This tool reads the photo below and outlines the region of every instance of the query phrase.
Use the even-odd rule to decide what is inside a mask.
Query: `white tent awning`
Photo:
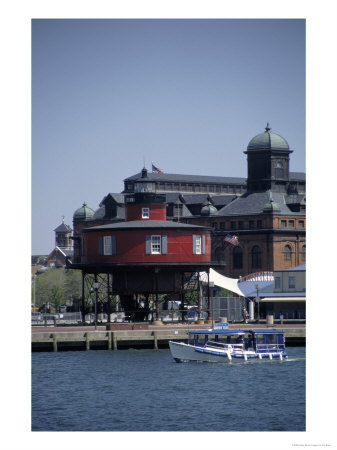
[[[209,281],[214,283],[214,285],[221,287],[237,294],[240,296],[244,296],[243,292],[242,292],[238,286],[238,279],[233,279],[220,274],[213,269],[210,269],[209,276]],[[201,272],[200,274],[200,278],[203,282],[207,281],[207,273],[205,272]]]

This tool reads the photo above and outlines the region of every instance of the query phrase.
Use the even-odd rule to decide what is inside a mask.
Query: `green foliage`
[[[234,294],[230,291],[226,289],[222,288],[218,293],[217,296],[222,297],[232,297],[233,295]]]
[[[80,298],[82,289],[82,279],[80,271],[70,270],[68,271],[63,268],[50,268],[49,270],[36,276],[36,290],[35,294],[36,302],[37,307],[49,302],[57,307],[63,303],[68,299],[72,298],[73,299]]]
[[[192,290],[194,291],[187,292],[185,295],[185,300],[188,305],[194,305],[198,304],[198,291],[196,290]]]
[[[51,303],[57,308],[64,303],[65,297],[64,291],[63,290],[60,286],[54,285],[51,290],[50,295],[50,303]]]

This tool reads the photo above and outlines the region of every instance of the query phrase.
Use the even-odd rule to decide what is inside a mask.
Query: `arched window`
[[[233,268],[237,269],[241,269],[243,264],[243,262],[242,249],[239,247],[235,247],[233,251]]]
[[[217,262],[225,262],[225,253],[222,247],[218,247],[215,251],[215,258]]]
[[[303,245],[301,251],[301,259],[303,262],[306,261],[306,245]]]
[[[282,162],[277,162],[275,165],[275,174],[276,178],[283,178],[284,176],[284,167]]]
[[[261,268],[262,267],[261,258],[261,250],[259,246],[254,246],[252,249],[251,258],[252,256],[252,268],[257,269]]]
[[[291,247],[288,245],[287,244],[284,248],[284,260],[287,261],[291,260]]]

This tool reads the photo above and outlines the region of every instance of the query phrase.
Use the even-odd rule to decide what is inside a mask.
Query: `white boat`
[[[258,360],[267,359],[271,360],[276,359],[281,360],[287,357],[284,339],[284,333],[282,330],[268,329],[260,329],[240,330],[229,329],[228,323],[219,323],[214,328],[198,330],[189,330],[188,343],[183,342],[169,341],[169,346],[173,357],[176,362],[196,361],[205,362],[226,362],[245,361],[254,359]]]

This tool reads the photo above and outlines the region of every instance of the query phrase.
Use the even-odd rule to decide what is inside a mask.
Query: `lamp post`
[[[96,280],[93,284],[93,288],[95,292],[95,332],[97,329],[97,305],[98,293],[98,289],[99,285]]]
[[[257,283],[255,286],[257,293],[256,297],[256,301],[258,306],[258,312],[257,321],[259,324],[260,320],[259,305],[260,301],[259,296],[259,286]]]

